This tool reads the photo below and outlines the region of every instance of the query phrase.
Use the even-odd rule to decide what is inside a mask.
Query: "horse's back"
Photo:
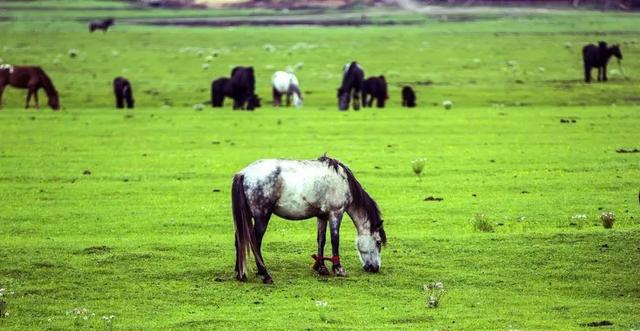
[[[336,209],[343,208],[349,196],[349,187],[346,178],[325,163],[313,160],[262,159],[254,162],[237,173],[244,176],[244,184],[248,199],[253,200],[272,201],[274,210],[277,215],[290,219],[304,219]]]
[[[294,74],[282,71],[276,71],[272,77],[272,85],[278,92],[285,93],[289,92],[292,85],[299,86],[298,80]]]

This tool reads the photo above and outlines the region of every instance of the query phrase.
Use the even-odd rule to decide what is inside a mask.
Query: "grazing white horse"
[[[297,77],[292,73],[287,72],[283,71],[278,71],[273,74],[272,78],[273,96],[273,102],[276,107],[281,105],[282,101],[281,99],[283,94],[286,95],[286,105],[289,106],[291,102],[291,97],[293,97],[294,106],[298,108],[302,106],[303,99],[299,87],[299,83]]]
[[[381,265],[380,255],[382,246],[387,241],[380,212],[376,203],[362,187],[348,168],[337,160],[324,156],[316,160],[294,160],[272,159],[258,160],[237,173],[234,178],[232,188],[232,207],[236,233],[236,278],[241,281],[246,281],[247,263],[249,252],[254,252],[258,274],[264,283],[273,283],[268,273],[262,255],[261,246],[263,237],[272,214],[291,220],[301,220],[317,216],[317,236],[318,252],[312,256],[315,261],[313,268],[321,275],[328,275],[329,271],[324,264],[325,259],[333,263],[333,271],[338,276],[346,276],[346,272],[340,263],[339,248],[339,231],[342,218],[345,212],[352,218],[357,233],[356,246],[365,272],[378,272]],[[328,224],[330,228],[332,251],[332,258],[324,257],[325,236]]]

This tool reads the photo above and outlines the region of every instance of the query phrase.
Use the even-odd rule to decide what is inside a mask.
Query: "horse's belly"
[[[315,216],[314,213],[307,210],[297,208],[293,209],[289,207],[279,206],[275,206],[273,213],[279,217],[291,220],[304,220]]]

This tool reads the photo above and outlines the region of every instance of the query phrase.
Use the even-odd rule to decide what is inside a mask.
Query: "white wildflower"
[[[328,305],[329,304],[325,301],[317,300],[315,302],[316,306],[320,308],[327,307]]]
[[[447,110],[452,108],[453,104],[453,102],[449,100],[444,100],[442,104],[445,109],[447,109]]]

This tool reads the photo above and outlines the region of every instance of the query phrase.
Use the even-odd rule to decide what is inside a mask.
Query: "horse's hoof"
[[[247,277],[246,274],[241,274],[243,275],[236,275],[236,278],[238,281],[245,282],[247,281]]]
[[[333,267],[333,270],[336,276],[341,277],[346,277],[347,275],[347,274],[344,268],[340,265]]]
[[[273,284],[273,282],[272,278],[268,275],[262,278],[264,279],[262,280],[263,284]]]
[[[330,273],[328,269],[325,265],[320,265],[315,269],[321,277],[322,276],[326,276],[330,275]]]

